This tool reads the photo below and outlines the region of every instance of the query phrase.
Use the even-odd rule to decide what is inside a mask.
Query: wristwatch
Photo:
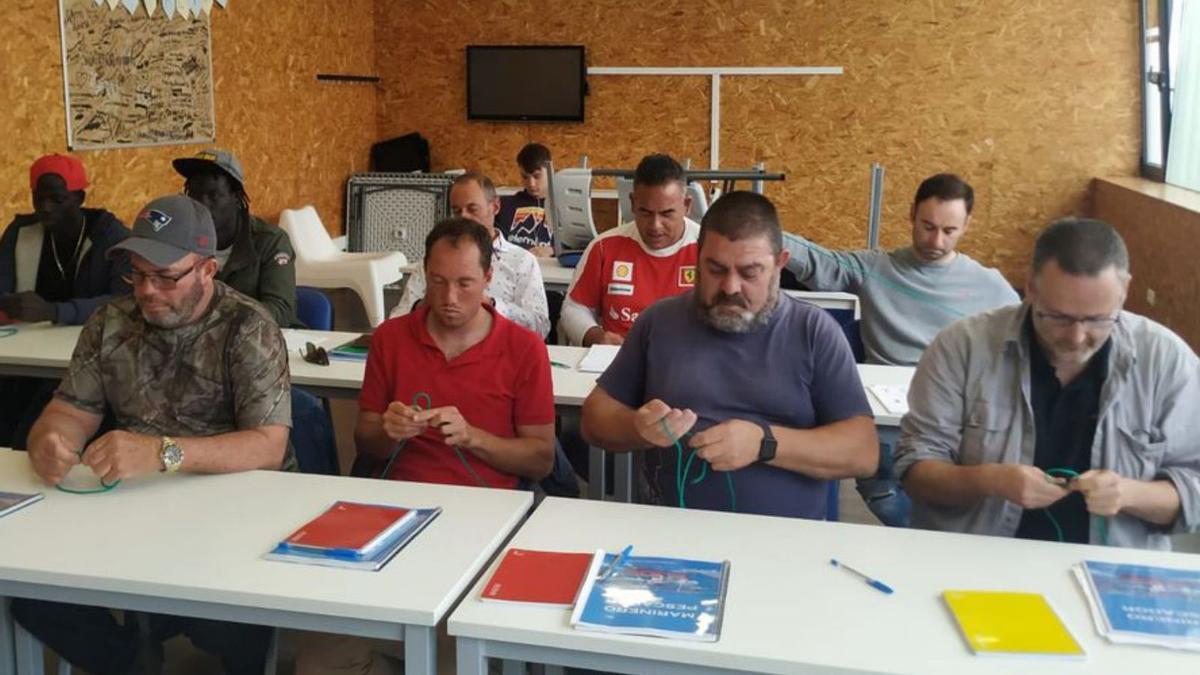
[[[161,448],[159,453],[159,457],[163,468],[159,471],[172,473],[177,472],[180,468],[184,458],[184,453],[182,448],[178,445],[174,439],[168,436],[161,437]]]
[[[772,433],[769,425],[764,423],[760,425],[764,434],[760,444],[757,462],[769,462],[775,458],[777,449],[777,442]]]

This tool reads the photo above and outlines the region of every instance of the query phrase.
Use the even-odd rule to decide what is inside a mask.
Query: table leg
[[[14,626],[9,607],[9,599],[0,595],[0,675],[15,675],[16,664]]]
[[[594,500],[603,501],[606,494],[606,482],[605,459],[606,452],[601,448],[589,445],[588,451],[589,465],[588,498]]]
[[[436,627],[405,625],[403,635],[405,670],[406,675],[437,675],[437,665]]]
[[[31,634],[14,622],[13,638],[15,649],[17,675],[44,675],[44,657],[42,644]]]
[[[634,453],[629,452],[614,453],[614,496],[616,501],[624,503],[631,503],[633,499],[632,481]]]
[[[487,659],[483,647],[483,642],[477,639],[460,637],[456,637],[456,653],[457,675],[487,675]]]

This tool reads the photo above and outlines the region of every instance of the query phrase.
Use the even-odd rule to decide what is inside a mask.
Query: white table
[[[357,398],[362,385],[365,371],[365,361],[331,359],[329,366],[321,366],[304,361],[298,351],[298,346],[307,340],[328,349],[347,343],[359,337],[360,333],[299,330],[288,329],[283,333],[293,348],[289,350],[289,365],[293,384],[310,390],[317,395],[335,398]],[[579,407],[593,388],[597,375],[579,372],[574,367],[587,352],[586,348],[563,346],[548,346],[551,361],[571,366],[570,368],[552,367],[554,399],[557,406],[570,407]]]
[[[42,377],[61,377],[69,362],[81,330],[79,326],[56,327],[49,323],[10,325],[17,333],[0,338],[0,374]]]
[[[561,265],[557,258],[551,257],[538,257],[537,260],[540,266],[543,279],[543,284],[547,290],[556,291],[565,294],[574,276],[575,269]]]
[[[28,644],[12,650],[11,626],[4,597],[25,597],[405,641],[406,672],[429,674],[436,672],[436,626],[530,509],[533,496],[528,492],[260,471],[220,476],[156,475],[125,482],[106,494],[73,495],[46,488],[32,473],[26,454],[0,450],[0,490],[45,493],[44,500],[0,519],[0,647],[9,647],[0,654],[0,674],[14,673],[14,650],[23,675],[31,662]],[[375,573],[262,560],[262,556],[272,545],[340,498],[417,507],[440,506],[444,511],[382,570]]]
[[[77,326],[58,326],[42,323],[19,326],[15,335],[0,339],[0,375],[23,375],[51,378],[61,377],[68,368],[81,328]],[[289,345],[289,365],[293,384],[310,389],[316,395],[337,398],[357,398],[364,377],[365,361],[332,360],[328,367],[304,362],[298,350],[307,341],[329,349],[356,339],[361,333],[285,329],[283,333]],[[594,384],[597,375],[579,372],[573,368],[588,350],[579,347],[549,346],[550,360],[570,364],[572,368],[552,368],[556,406],[580,407]]]
[[[847,292],[784,290],[785,294],[810,303],[827,310],[843,310],[852,311],[855,320],[861,319],[861,310],[858,296]]]
[[[449,633],[457,639],[459,675],[482,675],[485,656],[630,673],[681,674],[760,673],[894,673],[953,674],[1190,673],[1200,668],[1200,655],[1145,647],[1111,645],[1096,634],[1084,598],[1069,570],[1084,559],[1196,568],[1195,555],[1075,545],[771,517],[551,498],[543,502],[510,542],[513,547],[567,551],[618,550],[632,543],[635,555],[661,555],[732,561],[720,641],[710,644],[577,631],[568,626],[569,610],[479,601],[480,592],[493,571],[488,569],[449,618]],[[971,655],[939,596],[948,589],[1025,591],[1044,594],[1088,654],[1086,661],[986,658]],[[888,597],[828,563],[834,556],[895,587],[896,593]]]
[[[289,364],[293,383],[323,397],[357,399],[364,375],[365,362],[333,359],[328,367],[307,363],[300,356],[298,347],[308,340],[327,349],[355,340],[359,333],[315,331],[286,329],[284,335],[289,344]],[[16,335],[0,339],[0,374],[20,374],[59,378],[67,368],[80,327],[54,327],[47,323],[21,327]],[[576,367],[586,353],[586,348],[563,346],[548,346],[550,360],[570,367],[551,367],[555,404],[566,412],[577,410],[594,387],[597,374],[579,372]],[[876,384],[908,386],[916,368],[895,366],[859,365],[858,369],[865,388]],[[614,460],[614,497],[627,502],[632,500],[632,453],[618,453]],[[887,411],[869,391],[868,396],[882,442],[894,442],[897,436],[900,416]],[[598,500],[607,493],[603,451],[593,447],[589,455],[589,496]]]

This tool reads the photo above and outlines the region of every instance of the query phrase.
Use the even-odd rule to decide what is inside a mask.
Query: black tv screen
[[[467,116],[469,120],[515,121],[584,121],[585,67],[583,46],[467,46],[466,51],[467,75]]]

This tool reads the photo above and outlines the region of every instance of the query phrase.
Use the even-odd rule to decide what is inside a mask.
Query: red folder
[[[500,564],[484,589],[482,599],[492,601],[535,603],[568,607],[573,605],[578,591],[594,557],[594,553],[553,552],[512,548],[506,552]]]
[[[365,553],[382,543],[414,515],[413,511],[401,507],[338,501],[322,514],[299,529],[285,539],[285,543],[289,546],[349,553]]]

